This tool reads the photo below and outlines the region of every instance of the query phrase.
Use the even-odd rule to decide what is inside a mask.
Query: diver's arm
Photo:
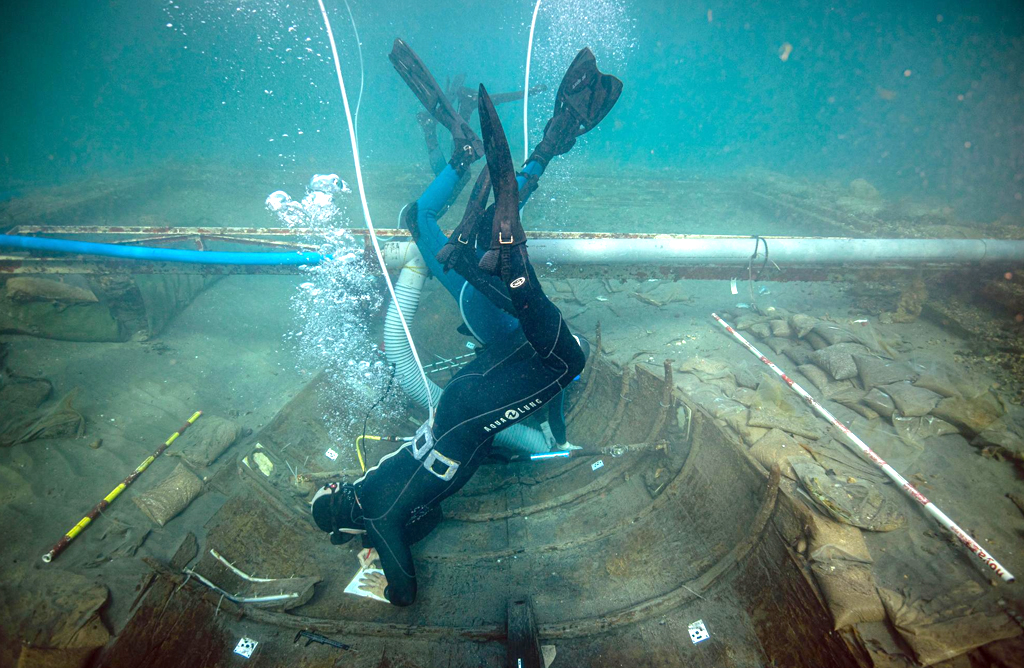
[[[395,527],[393,522],[385,522],[366,520],[366,528],[370,539],[378,553],[387,582],[384,594],[390,603],[397,606],[408,606],[414,602],[417,590],[414,566],[409,546],[400,527]]]

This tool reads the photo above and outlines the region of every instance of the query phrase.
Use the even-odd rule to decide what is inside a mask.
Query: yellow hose
[[[383,439],[379,436],[369,435],[362,435],[357,437],[355,442],[357,455],[362,472],[365,473],[366,471],[365,461],[362,448],[362,441],[365,439],[379,441]]]

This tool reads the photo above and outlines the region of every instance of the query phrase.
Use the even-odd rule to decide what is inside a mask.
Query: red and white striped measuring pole
[[[920,504],[937,522],[950,531],[993,572],[1006,582],[1013,582],[1015,577],[997,561],[969,535],[924,496],[848,428],[837,419],[798,384],[791,379],[781,370],[720,317],[715,312],[711,316],[728,332],[772,370],[819,414],[838,429],[894,482],[906,493]]]

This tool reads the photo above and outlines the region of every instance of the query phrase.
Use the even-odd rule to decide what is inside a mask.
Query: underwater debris
[[[91,290],[49,279],[22,276],[9,279],[5,286],[5,293],[8,299],[14,302],[57,302],[61,304],[68,305],[83,303],[94,303],[99,301],[97,297]]]
[[[898,323],[903,324],[916,322],[922,312],[924,305],[928,298],[928,291],[923,278],[917,277],[901,292],[895,312],[885,312],[880,315],[879,320],[884,324]]]
[[[79,438],[85,435],[85,419],[73,406],[74,399],[77,397],[78,387],[70,392],[54,407],[33,421],[10,445],[19,444],[39,439],[60,438],[70,437]]]

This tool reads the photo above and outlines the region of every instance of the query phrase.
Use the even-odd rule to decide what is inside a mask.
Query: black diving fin
[[[479,266],[483,271],[503,277],[508,263],[503,259],[513,248],[527,242],[519,214],[519,194],[515,170],[506,136],[495,108],[484,86],[480,84],[478,98],[479,114],[491,184],[494,193],[493,216],[489,249],[480,260]]]
[[[589,48],[584,48],[577,55],[565,74],[557,92],[552,119],[546,124],[544,137],[531,156],[530,160],[537,160],[545,167],[552,157],[563,154],[570,150],[578,137],[593,129],[613,108],[622,91],[622,82],[615,76],[603,73],[597,67],[595,56]]]
[[[450,131],[457,148],[469,146],[477,158],[483,155],[483,145],[464,118],[456,111],[448,97],[438,84],[423,62],[409,46],[401,39],[396,39],[389,57],[394,67],[430,115]]]

